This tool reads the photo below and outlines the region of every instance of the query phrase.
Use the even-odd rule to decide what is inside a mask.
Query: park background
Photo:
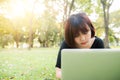
[[[86,12],[95,27],[96,31],[96,36],[100,37],[104,42],[106,48],[110,48],[112,49],[116,48],[120,48],[120,42],[119,44],[120,38],[120,7],[119,5],[120,1],[118,0],[0,0],[0,80],[56,80],[55,75],[55,65],[58,51],[61,43],[64,39],[64,23],[65,21],[71,14],[79,12]]]

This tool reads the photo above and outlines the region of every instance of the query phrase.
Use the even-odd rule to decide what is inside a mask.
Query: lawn
[[[0,50],[0,80],[56,80],[55,75],[55,66],[56,60],[58,49],[59,48],[39,48],[37,49],[33,49],[29,50],[25,49],[6,49]]]

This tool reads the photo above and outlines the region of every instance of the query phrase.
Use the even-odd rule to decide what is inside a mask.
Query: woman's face
[[[91,31],[89,27],[87,25],[88,30],[89,31],[84,34],[80,32],[79,34],[80,35],[74,38],[76,39],[74,39],[77,47],[83,48],[87,48],[89,45],[91,41]]]

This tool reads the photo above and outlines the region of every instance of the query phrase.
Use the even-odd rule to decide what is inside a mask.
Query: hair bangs
[[[87,24],[83,24],[85,23],[81,24],[77,26],[75,27],[77,28],[73,27],[72,32],[74,38],[79,36],[81,34],[79,33],[86,34],[89,30],[87,26]]]

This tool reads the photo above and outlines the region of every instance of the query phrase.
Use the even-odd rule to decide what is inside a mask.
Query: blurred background
[[[58,50],[61,43],[64,38],[64,23],[65,21],[71,14],[79,12],[84,12],[88,15],[92,22],[96,30],[96,36],[99,36],[104,42],[106,48],[120,48],[120,0],[0,0],[0,80],[57,80],[55,74],[55,67]]]
[[[120,1],[116,0],[0,0],[0,48],[30,48],[28,49],[35,47],[39,48],[40,47],[58,47],[63,39],[64,39],[64,23],[65,21],[71,14],[82,11],[82,12],[86,12],[89,16],[96,29],[96,35],[103,39],[105,44],[106,49],[107,48],[112,47],[119,47],[120,45],[119,41],[120,41],[120,15],[120,7],[118,3],[120,2]]]

